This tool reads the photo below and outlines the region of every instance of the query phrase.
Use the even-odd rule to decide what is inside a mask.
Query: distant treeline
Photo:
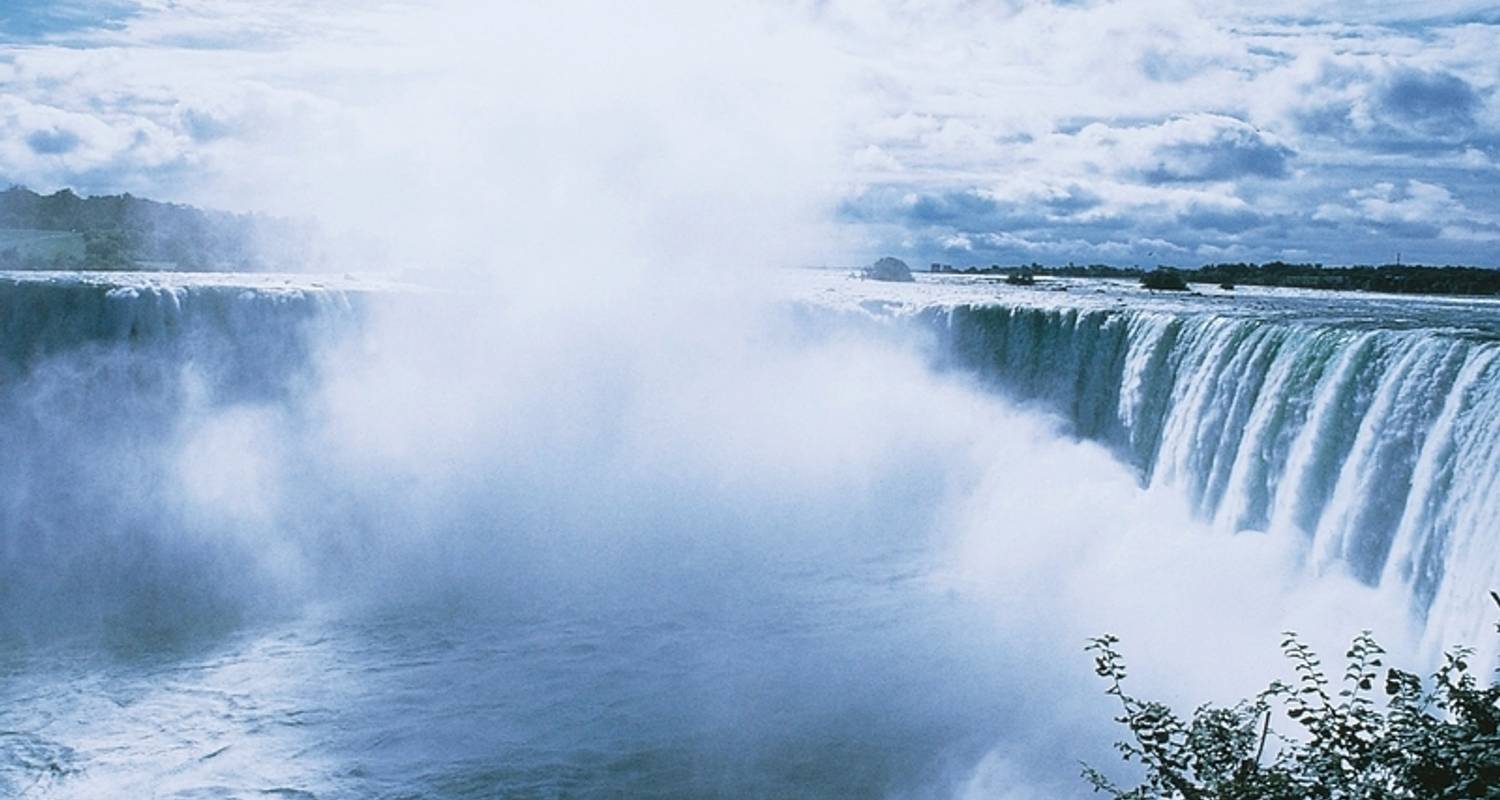
[[[939,273],[1112,278],[1137,279],[1152,273],[1169,271],[1188,283],[1208,283],[1230,288],[1239,285],[1271,286],[1398,293],[1481,295],[1500,294],[1500,269],[1457,266],[1399,265],[1327,267],[1318,263],[1290,263],[1275,261],[1262,264],[1246,263],[1219,263],[1186,269],[1158,267],[1155,271],[1132,267],[1123,268],[1100,264],[1047,267],[1037,264],[1011,266],[957,267],[933,262],[930,271]]]
[[[188,206],[141,199],[128,194],[83,198],[67,188],[46,196],[17,185],[0,192],[0,269],[59,269],[262,270],[287,268],[286,257],[297,250],[288,244],[310,239],[309,225],[267,216],[201,210]]]

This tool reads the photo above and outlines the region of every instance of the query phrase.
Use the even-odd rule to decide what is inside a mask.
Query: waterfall
[[[0,380],[19,378],[35,365],[58,354],[124,346],[137,351],[166,349],[183,361],[230,368],[248,385],[255,378],[271,379],[292,365],[304,363],[308,346],[321,334],[350,325],[358,316],[362,292],[344,287],[330,287],[312,281],[264,276],[226,276],[77,273],[11,273],[0,275]]]
[[[1500,423],[1500,340],[1466,329],[1417,326],[1384,327],[1356,321],[1231,315],[1187,309],[964,304],[923,309],[918,315],[938,330],[945,356],[1021,401],[1041,404],[1065,419],[1075,435],[1100,441],[1136,470],[1143,485],[1180,491],[1198,515],[1223,532],[1262,531],[1291,532],[1305,540],[1309,570],[1341,571],[1368,585],[1403,594],[1417,619],[1425,619],[1429,647],[1460,643],[1488,646],[1494,610],[1487,592],[1500,587]]]

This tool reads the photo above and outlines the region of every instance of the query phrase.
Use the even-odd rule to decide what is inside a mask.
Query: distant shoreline
[[[937,263],[932,264],[927,273],[978,276],[1025,280],[1046,277],[1100,278],[1136,280],[1168,273],[1188,284],[1209,284],[1231,289],[1237,286],[1250,286],[1421,295],[1486,296],[1500,295],[1500,269],[1462,266],[1397,265],[1326,267],[1320,264],[1292,264],[1281,262],[1269,262],[1262,264],[1243,263],[1215,264],[1185,269],[1158,267],[1152,270],[1096,264],[1081,266],[1046,267],[1038,264],[1011,266],[998,265],[959,267]]]
[[[311,263],[325,270],[330,266],[318,261],[315,227],[311,223],[253,214],[238,214],[142,199],[128,194],[85,197],[65,188],[45,195],[18,185],[0,191],[0,269],[11,271],[80,270],[101,271],[285,271]]]

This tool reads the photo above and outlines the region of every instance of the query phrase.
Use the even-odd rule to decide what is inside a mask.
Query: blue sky
[[[1484,3],[1302,2],[1231,3],[1208,0],[1009,2],[878,0],[789,0],[748,26],[777,25],[778,44],[748,53],[735,68],[757,80],[757,64],[775,65],[774,87],[818,86],[812,114],[781,105],[759,116],[754,82],[708,83],[685,91],[714,98],[734,124],[798,129],[821,148],[820,207],[838,231],[816,256],[848,263],[889,251],[915,261],[1180,264],[1277,258],[1338,263],[1410,262],[1500,264],[1500,9]],[[0,178],[44,188],[70,186],[92,193],[122,191],[233,208],[303,211],[256,183],[270,175],[285,183],[304,171],[308,141],[327,154],[333,136],[360,137],[385,87],[419,81],[430,72],[429,51],[445,49],[456,0],[437,3],[286,0],[9,1],[0,16]],[[645,58],[663,61],[661,74],[696,71],[689,61],[674,62],[671,43],[699,35],[690,14],[676,20],[664,4]],[[588,50],[591,40],[572,41],[582,17],[603,7],[562,2],[539,48]],[[533,78],[561,99],[546,109],[565,115],[576,88],[550,73]],[[418,164],[430,159],[415,138],[386,154]],[[488,5],[483,23],[503,32],[508,11]],[[618,95],[660,105],[649,89],[616,88]],[[526,62],[491,64],[496,74],[528,70]]]

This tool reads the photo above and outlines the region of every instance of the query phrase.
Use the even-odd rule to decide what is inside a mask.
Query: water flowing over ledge
[[[214,273],[62,272],[0,272],[0,377],[17,374],[46,356],[90,346],[124,343],[139,347],[171,347],[183,353],[192,348],[200,356],[204,347],[274,370],[279,360],[296,354],[287,351],[315,329],[343,325],[355,320],[363,297],[405,288],[398,284],[350,277]]]
[[[1429,648],[1459,642],[1487,646],[1492,613],[1487,593],[1500,585],[1500,355],[1500,306],[1492,302],[1266,290],[1192,297],[1153,295],[1125,284],[1059,281],[1051,292],[948,279],[904,289],[851,280],[841,287],[824,275],[813,300],[852,312],[917,321],[937,335],[939,359],[974,372],[998,390],[1061,415],[1076,435],[1104,443],[1137,470],[1143,485],[1170,487],[1184,495],[1197,514],[1222,531],[1293,531],[1307,542],[1308,567],[1318,572],[1343,571],[1368,585],[1404,596],[1425,626]]]

